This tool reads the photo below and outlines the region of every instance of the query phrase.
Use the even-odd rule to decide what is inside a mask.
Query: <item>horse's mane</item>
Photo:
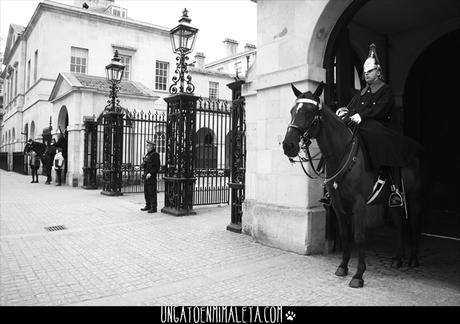
[[[333,110],[327,105],[323,103],[322,107],[323,113],[327,118],[329,124],[330,123],[333,128],[338,131],[342,131],[346,134],[347,134],[351,135],[351,131],[349,128],[341,118],[337,116]]]

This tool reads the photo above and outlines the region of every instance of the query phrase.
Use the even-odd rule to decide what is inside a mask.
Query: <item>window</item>
[[[119,17],[126,18],[126,13],[127,13],[126,9],[120,8],[112,7],[112,15],[115,16]]]
[[[154,141],[156,145],[156,151],[159,153],[165,153],[166,149],[166,136],[164,131],[157,131],[154,135]]]
[[[29,58],[27,66],[27,88],[30,88],[30,82],[31,66],[31,61]]]
[[[218,90],[219,84],[218,82],[214,82],[210,81],[209,84],[209,98],[212,99],[217,99],[218,97]]]
[[[119,55],[120,59],[120,62],[125,65],[125,67],[123,75],[123,80],[130,80],[131,78],[131,65],[132,57],[127,55]]]
[[[17,94],[18,88],[18,67],[16,66],[14,73],[15,73],[14,80],[14,96],[18,95]]]
[[[88,50],[83,48],[71,47],[71,59],[70,72],[73,72],[85,74],[87,73],[87,66]]]
[[[235,73],[240,74],[242,73],[242,67],[241,62],[236,62],[235,65]]]
[[[158,90],[167,90],[167,84],[168,74],[169,64],[168,62],[156,61],[155,78],[155,89]]]
[[[38,50],[35,51],[34,60],[34,73],[33,82],[35,83],[37,79],[38,58]]]

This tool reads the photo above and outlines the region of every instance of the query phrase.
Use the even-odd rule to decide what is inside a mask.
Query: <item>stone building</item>
[[[59,128],[67,132],[68,146],[66,183],[82,185],[84,119],[91,116],[99,116],[106,105],[109,92],[105,68],[112,58],[115,50],[119,52],[125,71],[119,95],[121,105],[131,111],[164,111],[167,105],[163,99],[169,95],[169,87],[174,74],[176,58],[171,48],[170,28],[130,19],[126,9],[116,6],[114,0],[93,0],[89,1],[75,0],[74,6],[50,1],[40,2],[27,26],[11,25],[4,53],[4,63],[6,67],[0,76],[4,81],[4,113],[0,138],[0,148],[2,152],[21,152],[28,137],[41,142],[43,131],[51,126],[53,137],[58,133]],[[230,74],[215,72],[210,73],[197,69],[191,73],[196,87],[195,95],[208,97],[212,86],[212,93],[222,99],[231,99],[231,91],[225,86],[234,79]]]
[[[249,70],[243,93],[246,99],[247,137],[246,201],[243,217],[243,231],[262,243],[300,253],[317,253],[325,250],[327,221],[324,208],[318,201],[322,194],[321,181],[308,179],[299,167],[292,165],[283,153],[282,143],[290,117],[289,112],[295,98],[291,88],[291,82],[303,91],[314,90],[322,80],[329,85],[322,99],[326,104],[335,109],[348,103],[355,90],[360,88],[360,74],[371,43],[376,44],[386,81],[395,89],[396,101],[406,134],[418,140],[425,146],[433,174],[430,185],[430,212],[424,221],[424,231],[440,235],[460,237],[459,209],[456,199],[456,185],[459,181],[460,167],[457,158],[460,148],[457,142],[456,126],[459,116],[457,93],[460,86],[458,77],[460,53],[460,2],[453,0],[426,1],[334,0],[252,0],[257,3],[257,61]],[[375,210],[369,217],[370,226],[383,222],[383,211]]]

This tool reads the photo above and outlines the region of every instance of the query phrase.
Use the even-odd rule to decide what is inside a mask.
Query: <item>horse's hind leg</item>
[[[399,208],[389,208],[388,211],[394,224],[396,228],[396,255],[392,259],[392,267],[398,268],[402,267],[403,261],[402,260],[404,256],[405,252],[405,219],[403,214],[404,212]]]
[[[335,275],[340,276],[346,276],[348,273],[348,265],[350,258],[351,253],[350,252],[350,228],[347,223],[344,215],[337,215],[341,241],[342,245],[342,260],[335,273]]]
[[[408,197],[409,219],[410,228],[409,232],[410,252],[408,264],[409,267],[419,267],[419,262],[418,257],[420,240],[421,230],[421,220],[423,207],[422,206],[422,202],[412,196]]]

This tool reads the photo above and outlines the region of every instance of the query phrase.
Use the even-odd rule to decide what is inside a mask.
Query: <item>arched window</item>
[[[159,153],[165,153],[166,149],[166,135],[162,128],[157,128],[156,132],[154,135],[154,141],[156,145],[156,151]]]
[[[32,138],[30,139],[35,140],[35,125],[34,121],[32,121],[30,127],[30,133],[29,138]]]

